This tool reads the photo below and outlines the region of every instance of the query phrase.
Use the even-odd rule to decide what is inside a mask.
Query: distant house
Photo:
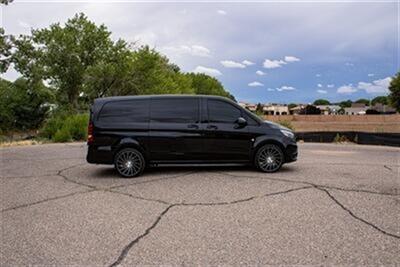
[[[289,109],[287,105],[278,104],[274,104],[274,103],[272,104],[265,104],[263,107],[263,113],[266,115],[288,115],[289,113]]]
[[[361,103],[352,103],[351,107],[347,108],[344,108],[346,116],[347,115],[365,115],[368,108],[365,104]]]
[[[257,105],[257,104],[248,103],[244,102],[239,102],[238,104],[242,107],[247,109],[253,112],[256,111]]]
[[[321,110],[321,114],[325,115],[329,115],[333,114],[334,115],[338,114],[338,113],[341,108],[340,106],[336,105],[317,105],[316,107],[320,109]]]
[[[295,107],[291,108],[290,107],[289,114],[292,115],[299,115],[301,111],[302,110],[304,109],[306,105],[301,104]]]
[[[378,113],[383,114],[392,114],[396,113],[396,109],[387,105],[383,105],[382,103],[378,103],[376,104],[369,109],[376,110]]]

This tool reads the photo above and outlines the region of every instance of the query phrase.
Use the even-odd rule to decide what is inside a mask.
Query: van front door
[[[248,128],[244,125],[238,125],[238,119],[243,115],[241,110],[233,105],[225,101],[216,99],[206,99],[206,104],[202,106],[207,110],[207,122],[204,128],[204,154],[207,159],[218,162],[237,162],[248,161],[249,159],[251,144],[251,136],[249,133]]]

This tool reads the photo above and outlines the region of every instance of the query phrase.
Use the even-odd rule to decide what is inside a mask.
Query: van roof
[[[143,99],[166,98],[209,98],[225,100],[231,101],[231,100],[225,97],[212,95],[183,95],[173,94],[170,94],[166,95],[149,95],[129,96],[117,96],[100,98],[96,98],[94,101],[95,104],[100,104],[105,102],[114,101],[124,100]]]

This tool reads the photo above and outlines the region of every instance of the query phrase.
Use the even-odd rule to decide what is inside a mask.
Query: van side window
[[[139,100],[130,100],[112,101],[105,104],[101,110],[99,117],[99,122],[110,123],[124,123],[147,122],[149,118],[149,100],[143,99],[142,100],[138,99]]]
[[[151,113],[150,117],[152,122],[158,122],[189,123],[197,123],[199,120],[199,103],[198,99],[194,98],[182,98],[178,99],[170,98],[165,98],[161,99],[153,99],[151,103]]]
[[[237,108],[230,104],[222,101],[216,100],[210,100],[209,98],[208,103],[208,110],[209,122],[218,123],[235,123],[237,119],[241,116],[241,111]]]

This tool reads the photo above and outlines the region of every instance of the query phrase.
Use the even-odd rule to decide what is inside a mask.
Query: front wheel
[[[270,173],[278,171],[280,169],[284,162],[284,155],[281,148],[278,146],[274,144],[267,144],[263,146],[257,151],[254,161],[255,159],[255,165],[260,171]]]
[[[115,155],[114,162],[115,168],[120,175],[127,178],[138,176],[143,172],[145,165],[145,161],[143,156],[142,153],[135,149],[131,148],[126,148],[121,150]]]

